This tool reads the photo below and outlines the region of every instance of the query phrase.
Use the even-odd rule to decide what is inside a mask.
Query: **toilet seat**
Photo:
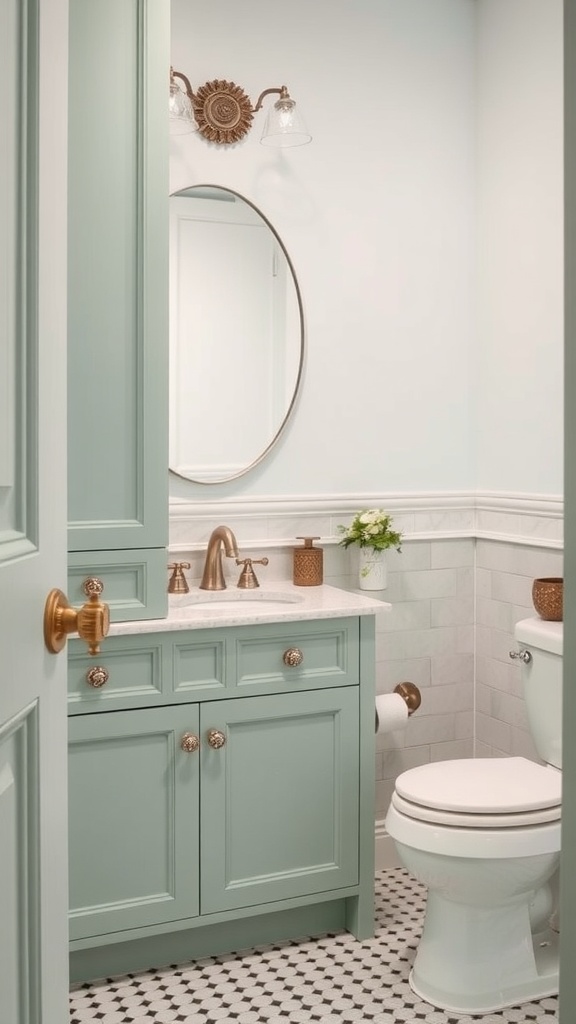
[[[493,860],[554,854],[559,855],[561,838],[561,820],[523,826],[502,828],[453,826],[441,823],[432,823],[409,816],[398,810],[393,799],[389,806],[385,821],[386,830],[394,841],[401,846],[450,858],[479,859]]]
[[[460,812],[452,812],[430,808],[413,803],[394,793],[392,797],[392,804],[401,813],[423,822],[467,828],[490,828],[494,829],[522,827],[541,824],[560,820],[561,808],[557,806],[536,811],[513,812],[506,814],[480,814]]]
[[[421,821],[470,828],[506,828],[535,825],[559,820],[561,815],[561,772],[549,766],[542,766],[522,757],[483,759],[460,759],[426,764],[403,773],[397,778],[393,802],[398,811]]]
[[[426,764],[403,773],[398,778],[386,819],[386,828],[393,839],[408,846],[445,855],[469,858],[505,858],[553,853],[560,851],[561,807],[561,771],[542,765],[521,758],[462,759]]]

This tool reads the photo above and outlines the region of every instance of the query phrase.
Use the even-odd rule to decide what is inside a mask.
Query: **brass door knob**
[[[109,632],[109,607],[99,599],[104,587],[100,579],[91,577],[84,581],[83,588],[88,600],[81,608],[77,609],[71,606],[65,594],[57,588],[50,591],[46,601],[44,615],[44,634],[45,646],[50,653],[58,653],[64,648],[68,635],[75,632],[87,643],[89,654],[95,655],[100,653],[100,642]]]
[[[105,685],[109,679],[109,672],[105,667],[99,666],[95,666],[86,672],[86,680],[89,685],[95,688],[99,688]]]
[[[210,729],[207,734],[207,740],[210,747],[214,749],[219,749],[225,745],[226,741],[226,737],[224,733],[216,729]]]
[[[286,666],[291,667],[296,667],[303,663],[304,657],[303,652],[297,648],[288,648],[283,655],[283,661]]]
[[[193,753],[199,749],[200,745],[200,740],[195,734],[189,733],[184,733],[181,739],[181,748],[184,752]]]

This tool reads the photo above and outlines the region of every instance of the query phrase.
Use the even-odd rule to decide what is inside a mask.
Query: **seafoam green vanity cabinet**
[[[69,205],[69,499],[70,601],[82,601],[81,582],[88,574],[102,577],[113,620],[163,616],[166,610],[167,478],[168,210],[168,125],[166,102],[169,61],[169,0],[70,0]]]
[[[107,638],[97,659],[88,658],[80,640],[71,640],[69,684],[71,973],[74,981],[283,938],[347,927],[362,939],[373,927],[374,623],[372,616],[118,635]],[[288,667],[283,655],[297,648],[303,662]],[[198,750],[186,750],[185,735],[198,737]],[[213,730],[224,739],[223,745],[211,745]]]
[[[240,698],[202,705],[201,858],[201,906],[204,913],[230,910],[352,886],[358,883],[358,688],[313,690],[299,694]],[[220,749],[211,749],[205,739],[212,727],[226,735],[226,745]]]
[[[187,731],[198,732],[198,705],[81,716],[70,720],[69,743],[70,938],[74,939],[192,917],[198,913],[199,772],[198,757],[181,751],[180,738]]]
[[[354,689],[310,691],[300,695],[256,697],[79,717],[70,722],[70,933],[77,939],[278,901],[358,883],[358,692]],[[225,746],[212,749],[207,739],[212,728],[226,736]],[[200,750],[187,753],[181,741],[190,734],[200,737]]]

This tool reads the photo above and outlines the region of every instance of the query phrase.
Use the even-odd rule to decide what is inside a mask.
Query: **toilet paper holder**
[[[401,698],[406,707],[406,718],[404,719],[402,713],[398,711],[398,704],[393,705],[391,712],[388,708],[387,703],[396,699],[390,694],[376,697],[375,720],[375,733],[380,732],[380,715],[382,715],[383,731],[388,732],[403,725],[397,723],[397,717],[400,713],[400,719],[405,723],[410,716],[418,709],[421,703],[421,696],[419,688],[413,682],[405,681],[396,685],[393,692]],[[380,704],[386,705],[386,711],[383,705],[379,708]]]
[[[421,706],[421,694],[419,689],[413,682],[406,681],[397,684],[393,691],[400,695],[405,702],[408,708],[408,715],[410,716]]]

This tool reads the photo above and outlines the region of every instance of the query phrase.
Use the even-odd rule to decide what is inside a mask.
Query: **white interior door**
[[[43,643],[43,613],[46,596],[52,587],[66,588],[66,405],[66,226],[67,0],[0,0],[0,122],[3,130],[0,151],[0,1024],[58,1024],[68,1019],[67,990],[66,655],[49,655]]]

